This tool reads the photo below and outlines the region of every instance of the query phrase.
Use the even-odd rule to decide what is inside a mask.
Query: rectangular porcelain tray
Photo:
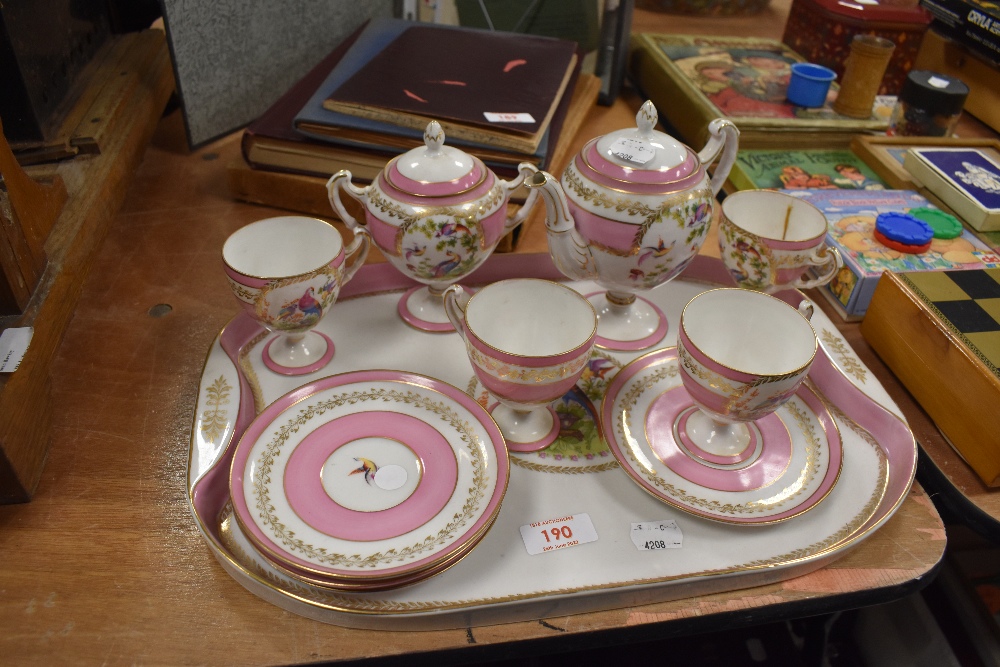
[[[835,560],[879,528],[896,511],[910,488],[916,469],[916,443],[899,410],[819,308],[812,320],[822,345],[809,379],[830,407],[844,442],[843,470],[836,486],[822,503],[805,514],[774,525],[742,527],[693,517],[656,499],[633,482],[609,455],[574,461],[512,454],[510,482],[496,523],[480,544],[454,567],[419,584],[383,593],[339,593],[307,585],[268,567],[235,527],[228,489],[230,460],[239,436],[259,410],[287,392],[319,377],[287,378],[268,371],[260,359],[266,332],[244,314],[235,317],[211,346],[203,370],[193,428],[188,475],[189,502],[196,522],[218,561],[234,579],[261,598],[300,615],[347,627],[413,630],[450,628],[511,622],[663,601],[767,584],[808,573]],[[423,333],[403,323],[395,307],[402,292],[414,284],[388,265],[363,266],[319,328],[336,342],[336,356],[321,375],[375,368],[411,371],[443,380],[462,389],[472,386],[473,372],[458,335]],[[664,310],[671,325],[661,347],[673,346],[680,309],[699,291],[730,282],[720,261],[699,256],[680,278],[643,295]],[[518,528],[539,520],[588,513],[598,533],[596,542],[529,556]],[[472,285],[518,276],[562,279],[547,255],[495,255],[469,279]],[[629,537],[632,522],[674,519],[684,535],[682,548],[640,552]],[[580,293],[599,291],[596,284],[569,282]],[[606,353],[624,365],[639,353]],[[796,306],[803,294],[787,291],[781,297]]]

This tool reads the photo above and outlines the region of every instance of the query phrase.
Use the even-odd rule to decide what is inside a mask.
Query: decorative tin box
[[[839,2],[835,0],[793,0],[782,40],[809,61],[828,67],[842,77],[852,38],[859,34],[871,34],[891,40],[896,46],[878,93],[885,95],[897,95],[901,89],[906,76],[913,64],[930,21],[930,14],[921,7],[902,7],[876,2]]]

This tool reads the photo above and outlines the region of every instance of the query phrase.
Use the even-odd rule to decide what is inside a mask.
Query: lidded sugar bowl
[[[405,292],[398,304],[399,315],[409,324],[425,331],[444,332],[455,330],[444,311],[442,294],[446,288],[466,277],[486,260],[502,238],[526,218],[536,197],[536,191],[530,192],[525,203],[515,215],[507,216],[507,205],[511,194],[535,168],[528,163],[522,164],[518,176],[509,181],[501,180],[478,158],[445,144],[445,136],[439,122],[431,121],[424,132],[424,144],[392,159],[370,185],[362,187],[351,184],[351,172],[343,170],[333,175],[327,184],[330,203],[341,219],[352,229],[365,228],[389,262],[405,275],[422,284]],[[358,200],[364,207],[364,221],[356,220],[343,205],[341,191]]]
[[[548,243],[553,260],[562,273],[574,280],[593,280],[607,291],[588,296],[598,313],[599,323],[597,345],[608,349],[632,351],[652,347],[665,336],[668,322],[660,309],[635,293],[657,287],[677,276],[698,254],[711,224],[717,195],[737,156],[739,131],[731,121],[716,118],[709,125],[710,139],[699,153],[655,128],[658,117],[654,105],[647,100],[636,115],[636,127],[621,130],[590,140],[566,168],[559,182],[545,171],[537,171],[525,184],[533,191],[540,191],[545,202]],[[721,154],[720,161],[710,179],[707,166]]]

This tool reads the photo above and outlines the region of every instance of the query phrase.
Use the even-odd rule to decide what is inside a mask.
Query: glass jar
[[[926,70],[911,70],[907,76],[892,114],[887,132],[888,135],[913,136],[950,136],[954,131],[969,91],[968,86],[960,80],[950,76]]]

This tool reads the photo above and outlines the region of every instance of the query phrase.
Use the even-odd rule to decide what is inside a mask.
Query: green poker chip
[[[937,209],[924,207],[910,210],[908,214],[928,224],[933,231],[934,238],[947,239],[957,238],[961,235],[963,228],[962,224],[956,217]]]

